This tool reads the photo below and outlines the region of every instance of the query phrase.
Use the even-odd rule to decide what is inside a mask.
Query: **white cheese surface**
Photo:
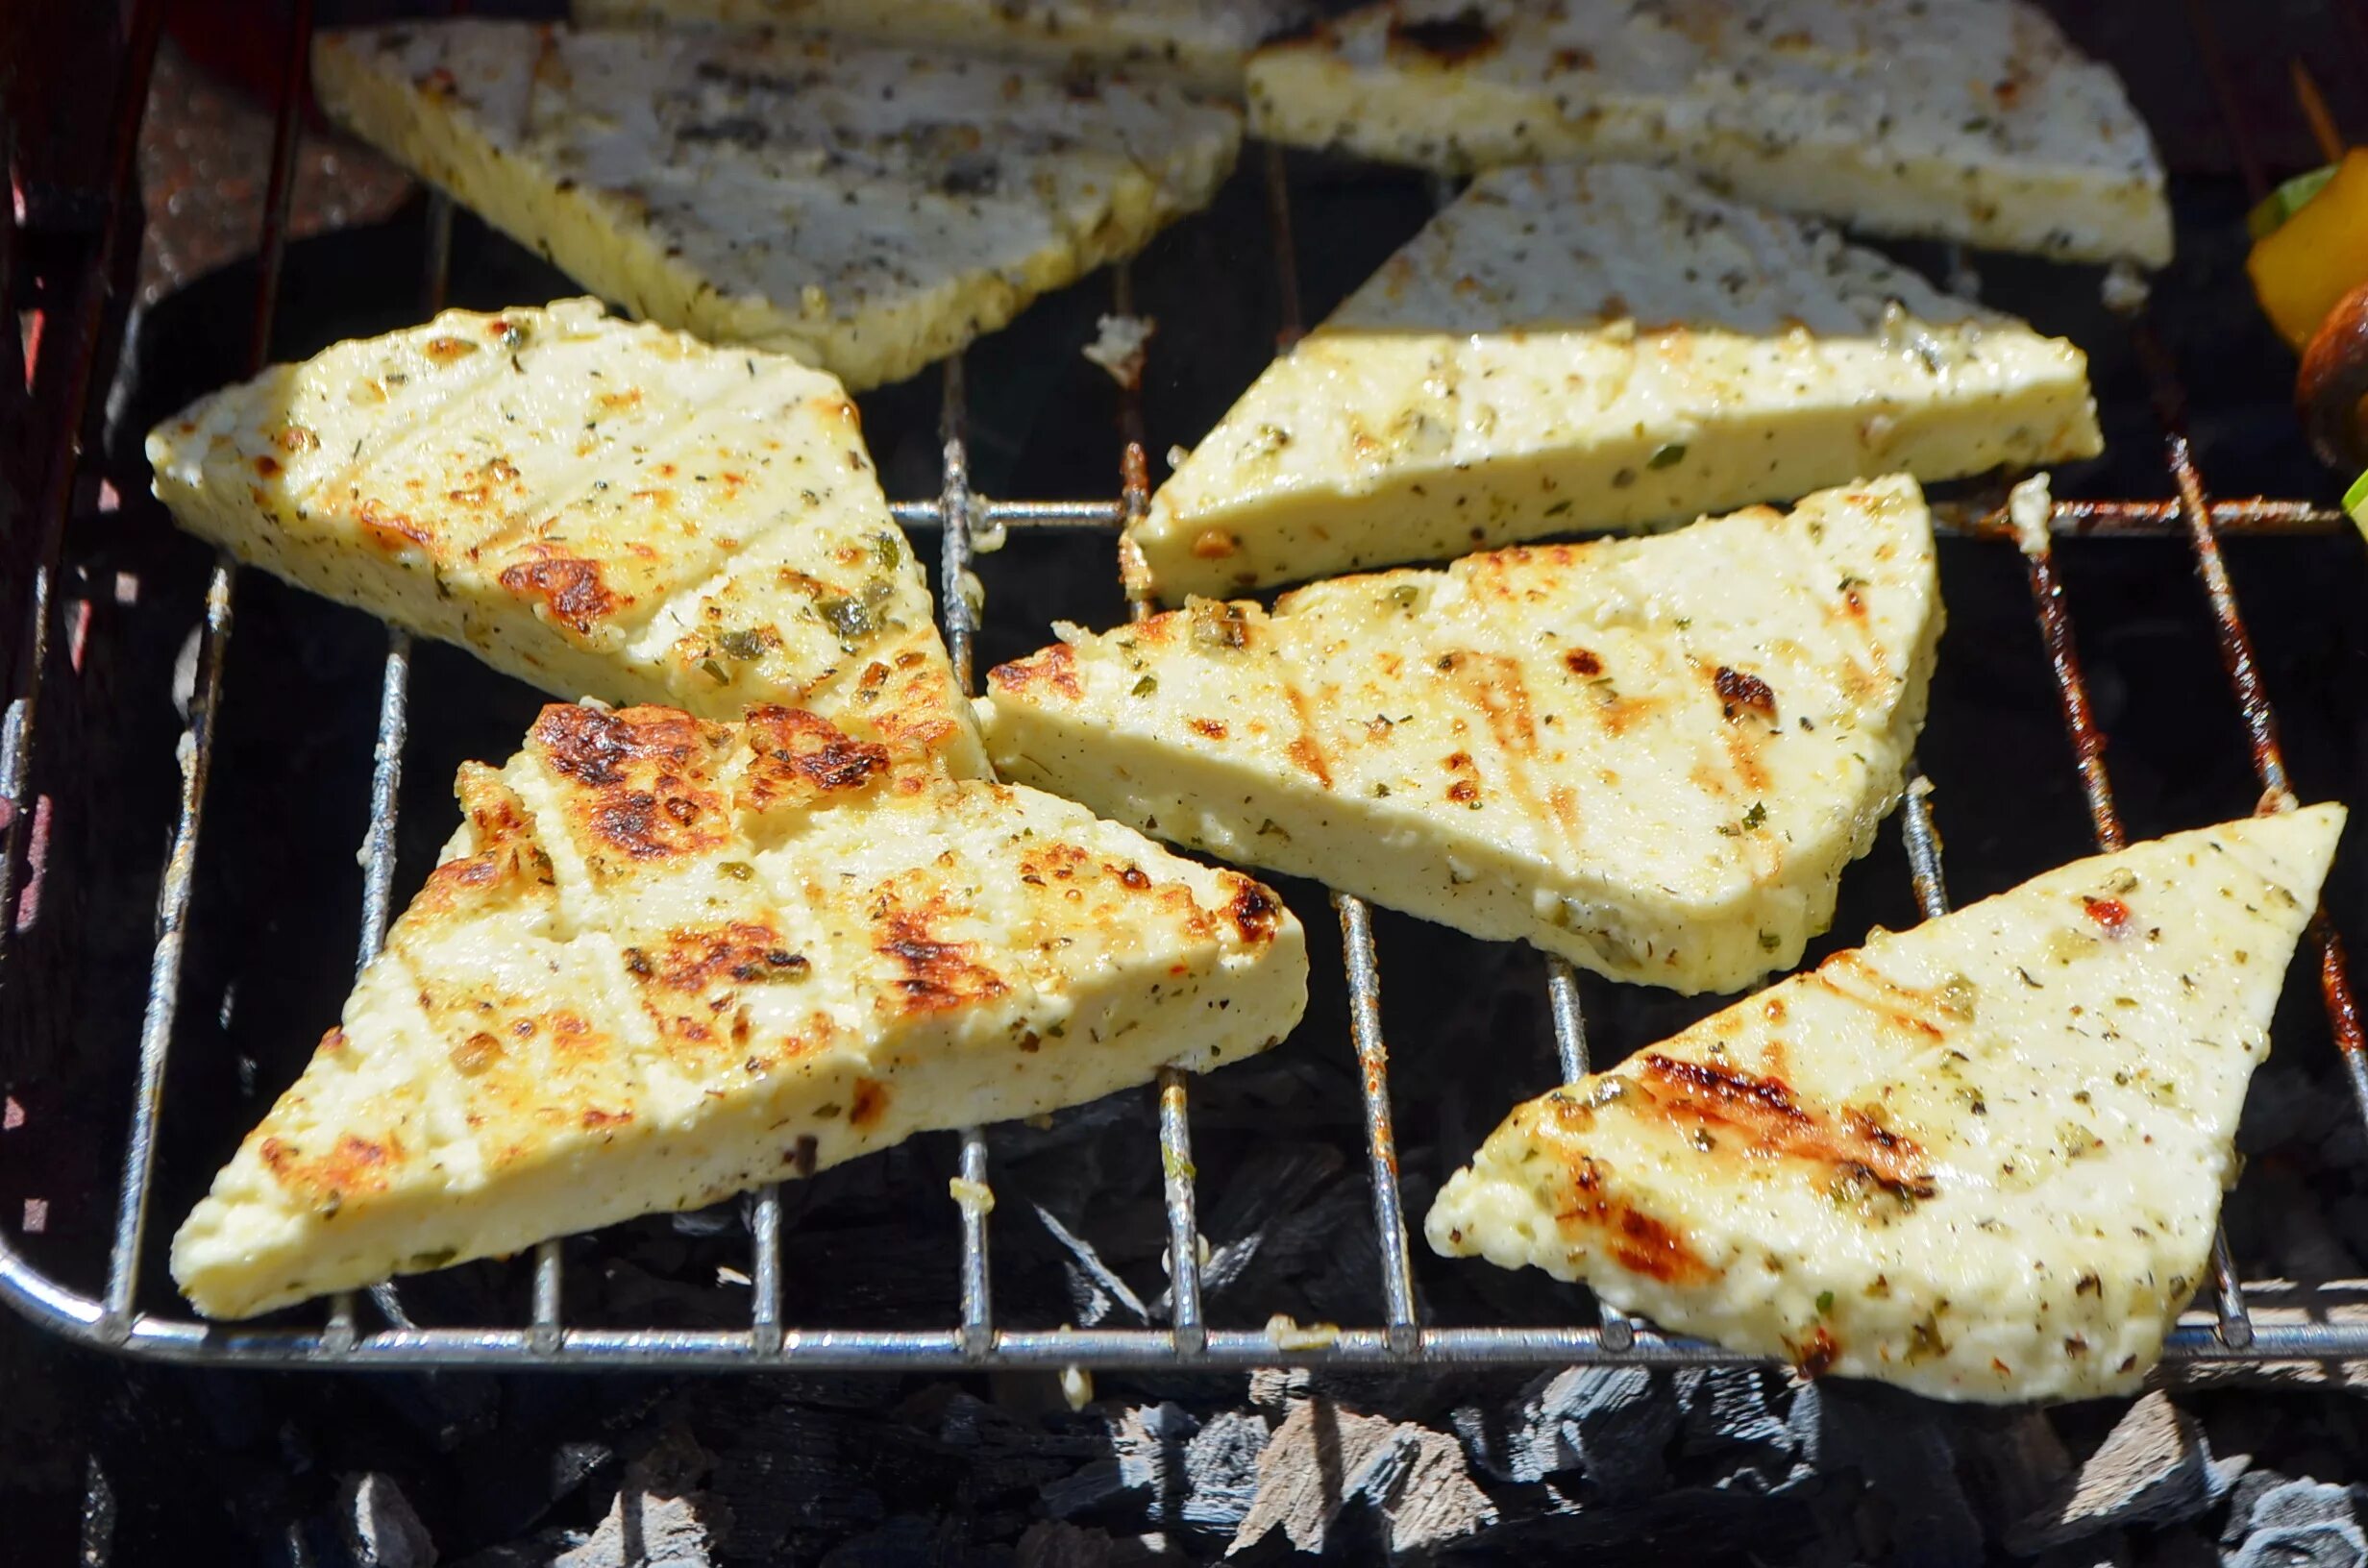
[[[1243,876],[1183,861],[1126,829],[1037,792],[906,768],[804,712],[760,707],[745,724],[712,725],[672,709],[553,707],[505,770],[466,765],[457,786],[468,818],[302,1075],[245,1140],[173,1241],[173,1275],[208,1316],[235,1316],[644,1214],[684,1209],[890,1145],[915,1133],[1048,1112],[1149,1080],[1163,1063],[1208,1069],[1265,1048],[1292,1030],[1305,1003],[1303,932],[1274,895]]]
[[[1637,166],[1558,166],[1484,174],[1312,333],[1273,362],[1165,483],[1128,537],[1128,570],[1165,600],[1459,553],[1482,545],[1683,518],[1898,470],[1931,480],[2092,455],[2102,449],[2082,352],[2013,319],[1941,294],[1915,274],[1819,228],[1717,196],[1684,176]]]
[[[1516,549],[1467,557],[1441,572],[1405,571],[1334,579],[1285,595],[1272,610],[1209,600],[1104,633],[1082,634],[994,672],[979,706],[991,757],[1003,775],[1069,796],[1110,817],[1237,863],[1305,876],[1485,938],[1525,940],[1606,975],[1693,992],[1733,990],[1792,964],[1831,919],[1838,877],[1895,800],[1925,704],[1941,616],[1928,515],[1913,480],[1895,477],[1810,497],[1789,514],[1762,507],[1653,537]]]
[[[1999,1402],[2129,1393],[2158,1360],[2164,1333],[2206,1277],[2221,1192],[2236,1176],[2232,1138],[2296,943],[2314,907],[2346,814],[2331,805],[2195,830],[2077,863],[1904,933],[1887,933],[1735,1005],[1617,1067],[1519,1107],[1442,1191],[1425,1225],[1435,1249],[1588,1282],[1605,1302],[1746,1354],[1785,1358],[1808,1372],[1875,1378],[1936,1397]]]
[[[1065,67],[1118,67],[1173,73],[1200,89],[1239,97],[1246,57],[1258,43],[1293,26],[1306,12],[1295,0],[574,0],[572,12],[580,25],[709,22],[774,25],[862,42],[1046,61]]]
[[[1172,85],[1122,78],[1071,81],[1048,66],[868,48],[754,29],[592,30],[466,20],[325,35],[315,47],[315,84],[328,112],[611,301],[710,340],[780,349],[831,371],[856,390],[900,379],[1008,321],[1031,299],[1140,248],[1160,227],[1205,203],[1232,167],[1240,116]]]
[[[609,318],[589,299],[489,315],[455,310],[388,336],[353,340],[200,400],[148,436],[156,491],[181,525],[255,566],[422,634],[465,646],[492,666],[557,696],[663,701],[725,719],[758,701],[812,707],[908,760],[942,754],[958,773],[984,772],[974,730],[937,630],[927,585],[879,490],[853,404],[835,380],[781,355],[711,348],[680,333]]]
[[[1876,233],[1921,235],[2070,258],[2167,263],[2174,244],[2162,169],[2151,139],[2112,71],[2080,56],[2038,7],[2014,0],[1579,0],[1544,7],[1517,0],[1408,0],[1367,7],[1252,57],[1246,82],[1253,132],[1261,136],[1455,172],[1564,158],[1669,163],[1714,178],[1744,199],[1846,220]]]

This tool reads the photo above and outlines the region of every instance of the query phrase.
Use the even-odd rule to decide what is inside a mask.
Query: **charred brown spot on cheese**
[[[1226,908],[1226,914],[1243,939],[1250,943],[1264,943],[1271,941],[1279,927],[1284,912],[1279,899],[1260,883],[1234,873],[1224,873],[1230,878],[1232,894]]]
[[[1188,727],[1203,737],[1221,741],[1226,739],[1229,733],[1227,725],[1220,721],[1204,718],[1196,718],[1188,721]]]
[[[285,1187],[305,1196],[312,1206],[333,1216],[347,1194],[386,1190],[390,1166],[400,1163],[404,1154],[399,1141],[390,1134],[376,1141],[348,1132],[325,1154],[307,1161],[298,1150],[277,1139],[266,1139],[259,1152],[277,1179]]]
[[[1637,1209],[1612,1188],[1609,1166],[1591,1156],[1579,1155],[1571,1178],[1570,1191],[1554,1217],[1565,1234],[1575,1238],[1590,1238],[1629,1272],[1672,1285],[1705,1284],[1716,1275],[1681,1234],[1665,1222]]]
[[[1140,892],[1147,889],[1150,885],[1150,879],[1137,865],[1130,863],[1115,871],[1122,884],[1130,890]]]
[[[1563,662],[1571,673],[1582,677],[1592,677],[1602,674],[1604,667],[1599,657],[1591,651],[1584,649],[1573,649],[1565,652]]]
[[[1195,536],[1191,546],[1191,552],[1196,558],[1205,560],[1224,559],[1236,553],[1239,548],[1239,540],[1231,531],[1221,528],[1212,527],[1203,529]]]
[[[1783,1080],[1720,1066],[1648,1053],[1637,1082],[1648,1091],[1654,1114],[1686,1134],[1718,1128],[1753,1154],[1797,1160],[1829,1168],[1845,1188],[1870,1184],[1901,1199],[1932,1197],[1936,1189],[1918,1145],[1887,1128],[1875,1111],[1851,1107],[1831,1114],[1802,1106]]]
[[[669,933],[654,955],[646,948],[633,948],[626,960],[629,971],[659,988],[690,994],[702,994],[717,989],[800,978],[810,969],[806,959],[789,949],[781,933],[769,923],[744,920],[699,928],[679,928]]]
[[[1023,695],[1037,685],[1048,685],[1063,697],[1073,699],[1080,698],[1083,693],[1076,674],[1074,650],[1068,643],[1056,643],[1025,658],[996,667],[988,674],[992,690]]]
[[[596,849],[616,849],[638,861],[693,855],[720,846],[728,840],[726,801],[710,776],[711,736],[722,733],[677,710],[644,706],[605,713],[571,704],[547,707],[530,733],[529,747],[553,772],[575,787],[566,791],[569,814]]]
[[[877,927],[874,948],[901,971],[894,986],[906,1013],[934,1013],[965,1008],[1006,993],[1009,986],[998,973],[976,960],[974,943],[939,941],[929,928],[936,908],[907,909],[889,904],[876,908],[874,918]]]
[[[253,466],[259,477],[269,479],[278,476],[282,471],[282,466],[277,459],[266,453],[257,455],[253,460]]]
[[[1388,32],[1393,45],[1404,45],[1443,64],[1456,64],[1496,52],[1503,44],[1477,7],[1468,7],[1452,15],[1421,20],[1394,19]]]
[[[629,1110],[609,1112],[597,1107],[586,1107],[582,1112],[580,1118],[581,1126],[589,1132],[629,1123],[633,1120],[633,1114]]]
[[[365,540],[388,552],[400,552],[416,548],[433,552],[436,540],[432,527],[400,513],[382,508],[375,499],[365,499],[359,503],[356,514],[358,527]]]
[[[1803,1377],[1813,1380],[1828,1372],[1839,1356],[1841,1347],[1825,1326],[1817,1325],[1798,1344],[1791,1347],[1794,1363]]]
[[[786,801],[861,790],[889,769],[889,751],[882,744],[857,741],[823,718],[803,710],[765,706],[749,711],[745,733],[752,751],[752,763],[741,803],[760,813]]]
[[[866,1077],[858,1077],[853,1086],[848,1118],[851,1125],[860,1130],[877,1125],[884,1116],[891,1099],[891,1091],[887,1084]]]
[[[478,345],[462,339],[445,335],[438,335],[428,340],[422,350],[431,361],[439,365],[449,364],[477,353]]]
[[[1746,710],[1772,722],[1777,720],[1778,712],[1775,695],[1767,683],[1756,675],[1722,665],[1717,668],[1713,678],[1714,687],[1721,702],[1723,716],[1731,721]]]
[[[625,602],[604,585],[598,563],[553,552],[540,558],[515,564],[503,570],[497,578],[503,588],[521,600],[540,599],[552,617],[580,634],[589,635],[601,622],[614,615]]]
[[[453,1066],[464,1075],[473,1076],[485,1070],[502,1057],[502,1045],[497,1036],[480,1030],[453,1047],[449,1054]]]

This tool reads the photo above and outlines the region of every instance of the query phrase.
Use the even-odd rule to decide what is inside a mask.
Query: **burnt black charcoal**
[[[1884,1556],[1902,1562],[1953,1567],[1984,1561],[1984,1532],[1958,1478],[1954,1439],[1970,1418],[1951,1409],[1879,1385],[1829,1381],[1808,1384],[1794,1399],[1809,1404],[1809,1413],[1791,1425],[1820,1468],[1852,1468],[1862,1478],[1868,1496],[1861,1516],[1861,1530],[1881,1539]]]
[[[1410,1423],[1359,1414],[1319,1397],[1295,1405],[1258,1458],[1256,1494],[1229,1551],[1250,1549],[1273,1537],[1302,1552],[1349,1555],[1377,1546],[1393,1556],[1423,1554],[1464,1539],[1498,1519],[1498,1509],[1466,1472],[1461,1447],[1452,1436]]]
[[[2006,1535],[2009,1549],[2027,1554],[2121,1527],[2165,1524],[2194,1518],[2219,1503],[2233,1488],[2245,1460],[2214,1460],[2202,1429],[2158,1390],[2144,1395],[2125,1412],[2103,1442],[2038,1508]]]
[[[1682,1418],[1671,1377],[1634,1367],[1569,1368],[1532,1383],[1517,1407],[1495,1421],[1480,1407],[1458,1409],[1454,1422],[1477,1464],[1501,1482],[1531,1482],[1581,1468],[1594,1497],[1618,1502],[1650,1491],[1666,1481],[1665,1452]]]
[[[1071,1286],[1072,1321],[1082,1327],[1094,1327],[1107,1320],[1114,1311],[1122,1307],[1140,1323],[1151,1321],[1151,1314],[1130,1286],[1104,1263],[1093,1245],[1074,1234],[1041,1204],[1031,1206],[1048,1235],[1070,1255],[1064,1264]]]
[[[344,1544],[358,1568],[434,1568],[439,1556],[427,1529],[392,1477],[372,1472],[351,1478],[344,1487]]]
[[[1113,1421],[1109,1433],[1111,1457],[1088,1465],[1072,1478],[1044,1489],[1045,1507],[1056,1518],[1071,1518],[1123,1501],[1140,1510],[1140,1516],[1162,1524],[1179,1521],[1192,1485],[1187,1464],[1188,1444],[1198,1430],[1198,1422],[1176,1404],[1167,1404],[1124,1410]]]

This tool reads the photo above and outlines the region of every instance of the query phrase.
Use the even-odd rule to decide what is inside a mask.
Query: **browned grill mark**
[[[940,942],[929,933],[927,913],[889,907],[875,913],[880,927],[875,949],[897,964],[903,973],[894,984],[907,1013],[928,1013],[948,1011],[977,1003],[1007,992],[1007,984],[992,969],[975,961],[972,943]]]
[[[612,616],[627,601],[606,588],[596,562],[555,554],[512,565],[499,573],[500,585],[518,599],[539,598],[553,617],[580,635],[589,635],[599,623]]]
[[[1713,682],[1726,719],[1733,720],[1743,710],[1756,713],[1772,723],[1779,719],[1775,695],[1767,683],[1756,675],[1722,665],[1715,670]]]
[[[1630,1272],[1673,1285],[1707,1283],[1716,1275],[1678,1231],[1659,1218],[1643,1213],[1608,1189],[1609,1166],[1590,1156],[1580,1155],[1568,1200],[1555,1216],[1566,1235],[1581,1236],[1588,1232],[1611,1258]]]
[[[1055,643],[1032,655],[993,668],[987,676],[992,690],[1023,696],[1037,684],[1046,684],[1064,697],[1073,700],[1083,696],[1076,673],[1074,649],[1067,643]]]
[[[804,710],[767,705],[749,710],[745,732],[752,756],[749,781],[744,791],[744,803],[759,813],[791,796],[860,790],[890,765],[886,747],[855,740],[828,722]]]
[[[1333,778],[1326,754],[1318,737],[1318,731],[1307,696],[1295,680],[1285,679],[1285,691],[1293,710],[1299,733],[1287,747],[1287,752],[1295,764],[1315,778],[1323,789],[1330,790],[1333,786]]]
[[[1899,1198],[1928,1198],[1936,1190],[1918,1145],[1886,1127],[1874,1111],[1845,1106],[1836,1115],[1804,1108],[1782,1080],[1719,1066],[1647,1053],[1638,1081],[1650,1091],[1656,1113],[1673,1126],[1715,1126],[1738,1138],[1755,1154],[1799,1160],[1829,1167],[1845,1180],[1869,1182]]]
[[[550,770],[569,784],[567,810],[593,841],[641,861],[685,855],[715,848],[726,841],[725,802],[707,773],[712,744],[726,734],[672,708],[633,707],[607,714],[580,706],[554,704],[544,710],[530,734],[530,747]]]
[[[432,528],[399,512],[383,509],[375,499],[364,499],[357,509],[357,522],[365,539],[382,550],[397,553],[414,546],[435,554],[436,538]]]

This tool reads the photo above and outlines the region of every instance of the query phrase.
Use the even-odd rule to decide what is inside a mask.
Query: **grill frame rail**
[[[1366,901],[1335,894],[1349,993],[1350,1039],[1363,1085],[1367,1166],[1380,1265],[1380,1323],[1366,1327],[1213,1329],[1203,1319],[1187,1073],[1164,1068],[1155,1084],[1171,1285],[1165,1328],[1018,1330],[997,1328],[984,1209],[961,1205],[959,1318],[946,1329],[802,1328],[781,1322],[780,1188],[759,1188],[751,1209],[750,1326],[741,1330],[585,1329],[566,1323],[560,1245],[544,1241],[532,1253],[530,1320],[514,1328],[418,1327],[392,1285],[367,1291],[379,1326],[365,1328],[357,1295],[333,1297],[318,1329],[219,1325],[136,1310],[166,1063],[174,1021],[238,567],[222,555],[210,578],[188,723],[180,744],[181,797],[162,885],[107,1282],[96,1294],[50,1278],[0,1231],[0,1299],[41,1328],[89,1347],[158,1361],[257,1368],[760,1371],[1118,1367],[1244,1369],[1273,1365],[1741,1364],[1751,1360],[1604,1310],[1595,1327],[1465,1327],[1421,1322],[1396,1166],[1378,964]],[[51,658],[53,586],[83,465],[81,435],[103,390],[96,363],[107,331],[114,264],[133,224],[135,155],[165,0],[136,0],[108,149],[111,201],[71,316],[50,460],[39,488],[33,570],[12,698],[0,727],[0,909],[11,908],[26,875],[37,693]],[[2056,502],[2050,536],[2179,536],[2188,541],[2269,812],[2291,804],[2278,726],[2218,545],[2219,535],[2322,533],[2349,527],[2341,512],[2299,501],[2210,500],[2184,432],[2184,391],[2141,306],[2129,321],[2160,428],[2174,500]],[[1150,494],[1140,394],[1130,381],[1117,395],[1120,491],[1112,502],[990,501],[971,485],[963,357],[942,365],[940,494],[890,506],[900,526],[940,530],[938,602],[957,676],[969,689],[978,623],[971,574],[978,540],[1009,528],[1110,531],[1144,514]],[[2165,1345],[2168,1364],[2328,1361],[2368,1358],[2368,1303],[2347,1289],[2239,1281],[2224,1236],[2215,1236],[2210,1307],[2185,1312]],[[2124,842],[2062,582],[2045,547],[2024,552],[2035,615],[2100,847]],[[358,968],[384,939],[394,882],[396,806],[407,732],[411,637],[389,629],[373,758]],[[313,16],[312,0],[296,0],[284,59],[250,340],[251,368],[264,365],[274,319]],[[2331,1030],[2362,1120],[2368,1120],[2368,1050],[2339,936],[2322,910],[2310,928]],[[1928,919],[1949,909],[1927,783],[1912,762],[1898,818],[1919,907]],[[1289,184],[1280,148],[1263,149],[1270,248],[1287,345],[1302,332]],[[1565,961],[1540,958],[1563,1078],[1583,1077],[1591,1062],[1579,980]],[[430,312],[443,305],[452,204],[432,198],[422,296]],[[1936,506],[1940,531],[2007,543],[2016,538],[2004,508]],[[961,1177],[988,1187],[990,1139],[976,1127],[960,1132]],[[1114,308],[1132,312],[1132,274],[1123,262],[1113,270]],[[52,386],[51,367],[27,365],[31,392]],[[2232,98],[2220,104],[2245,148]],[[2206,37],[2207,70],[2222,75]]]

